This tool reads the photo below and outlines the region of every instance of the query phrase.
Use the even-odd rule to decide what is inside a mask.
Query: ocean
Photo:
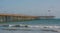
[[[8,22],[5,24],[10,26],[6,27],[8,26],[3,26],[4,24],[1,25],[0,23],[0,33],[60,33],[60,19],[41,19],[39,20],[34,20],[30,21],[18,22]],[[12,25],[22,25],[19,27],[12,27]],[[21,26],[22,26],[22,27],[21,28]],[[26,28],[26,26],[27,26],[27,27]]]

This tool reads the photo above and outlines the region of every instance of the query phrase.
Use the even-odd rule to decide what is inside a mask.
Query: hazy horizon
[[[60,1],[60,0],[0,0],[0,13],[5,13],[18,14],[22,14],[29,15],[40,16],[44,16],[42,15],[46,16],[51,15],[56,16],[56,18],[60,18],[60,14],[59,16],[60,12],[60,3],[59,5]],[[49,12],[47,11],[50,10]]]

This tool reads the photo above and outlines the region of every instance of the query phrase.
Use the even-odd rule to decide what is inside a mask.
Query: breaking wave
[[[60,28],[60,26],[52,25],[30,25],[24,24],[26,25],[21,24],[17,25],[12,25],[8,24],[10,25],[0,25],[2,27],[24,27],[35,28]]]
[[[55,26],[49,25],[25,25],[27,24],[23,25],[22,24],[18,25],[12,25],[8,24],[10,25],[1,25],[1,27],[9,27],[7,28],[1,28],[4,30],[37,30],[48,31],[52,31],[56,32],[59,31],[60,33],[60,26],[53,25]],[[16,27],[17,27],[17,28],[16,29]]]
[[[40,25],[30,25],[27,27],[36,28],[60,28],[60,26],[52,26]]]

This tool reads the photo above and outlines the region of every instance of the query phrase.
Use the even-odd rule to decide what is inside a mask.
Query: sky
[[[60,0],[0,0],[0,13],[5,13],[18,14],[30,15],[37,16],[50,16],[48,15],[52,16],[51,15],[56,16],[56,18],[60,18]],[[48,11],[49,10],[51,11]]]

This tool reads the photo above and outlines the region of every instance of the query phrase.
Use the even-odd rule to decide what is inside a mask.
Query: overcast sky
[[[44,16],[53,15],[57,17],[58,18],[60,18],[60,0],[0,0],[0,13],[9,13],[22,14],[33,15],[38,16],[42,16],[40,15]],[[50,12],[47,11],[50,10]]]

